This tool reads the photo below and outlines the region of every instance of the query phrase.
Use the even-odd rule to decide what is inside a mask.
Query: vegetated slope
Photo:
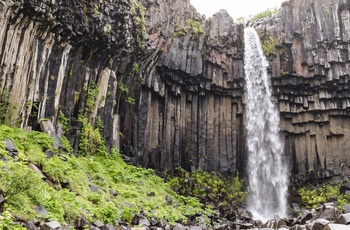
[[[178,195],[160,177],[156,176],[153,170],[140,168],[126,164],[121,158],[117,150],[113,149],[110,153],[104,151],[94,155],[77,156],[70,153],[71,149],[68,144],[64,144],[66,149],[53,149],[53,141],[51,137],[44,133],[33,131],[25,132],[20,129],[1,125],[0,130],[0,140],[11,139],[18,151],[18,156],[10,157],[6,141],[0,142],[0,190],[6,199],[1,206],[0,224],[10,213],[18,219],[27,220],[35,218],[41,220],[52,218],[62,223],[71,223],[78,217],[83,217],[89,221],[99,220],[105,223],[121,223],[130,224],[134,216],[142,212],[148,217],[154,217],[160,220],[166,220],[171,223],[180,220],[184,221],[196,214],[202,214],[202,220],[208,221],[207,215],[212,212],[210,207],[205,208],[197,199]],[[39,207],[45,209],[47,213],[40,214],[34,210]],[[34,171],[35,166],[40,170]],[[11,155],[17,155],[15,151]]]

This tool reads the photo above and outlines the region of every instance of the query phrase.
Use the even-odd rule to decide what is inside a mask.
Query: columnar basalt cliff
[[[281,115],[281,128],[285,135],[285,150],[290,159],[295,180],[325,178],[335,175],[349,176],[350,130],[349,64],[349,41],[350,23],[349,12],[350,6],[348,1],[328,1],[324,0],[310,1],[300,1],[294,0],[284,4],[279,13],[269,19],[258,22],[254,24],[260,33],[270,59],[271,67],[271,77],[275,95],[278,102]]]
[[[102,133],[109,147],[117,146],[138,165],[171,171],[180,166],[188,170],[196,168],[227,173],[244,172],[245,162],[244,109],[243,25],[235,23],[224,9],[206,20],[185,0],[145,0],[139,4],[126,0],[95,1],[29,0],[0,0],[0,62],[0,70],[2,103],[11,105],[8,109],[9,119],[24,128],[37,129],[37,121],[41,118],[49,118],[58,126],[63,115],[68,118],[70,129],[66,134],[77,152],[79,147],[79,137],[82,124],[78,118],[82,114],[94,124],[103,123]],[[286,151],[295,179],[326,177],[341,173],[348,175],[348,166],[350,146],[346,140],[350,139],[349,56],[350,4],[343,0],[318,0],[314,1],[292,0],[283,5],[276,15],[252,24],[258,31],[271,64],[270,71],[275,98],[281,113],[281,128],[285,138]]]

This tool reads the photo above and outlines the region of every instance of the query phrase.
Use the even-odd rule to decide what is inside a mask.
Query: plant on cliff
[[[260,19],[264,18],[269,17],[278,12],[279,9],[275,8],[270,8],[266,9],[266,10],[259,13],[255,15],[250,17],[250,21],[254,22]]]
[[[195,35],[201,34],[204,33],[201,22],[199,21],[188,19],[186,22],[186,26],[182,28],[181,27],[180,25],[177,25],[175,29],[175,31],[173,36],[176,37],[178,37],[185,36],[191,29]]]
[[[261,41],[261,45],[264,53],[267,57],[271,55],[275,56],[279,53],[283,53],[284,50],[277,47],[277,40],[269,34],[269,32],[265,29],[264,35],[263,36],[259,35]]]
[[[164,183],[163,179],[155,175],[154,170],[139,168],[126,164],[121,158],[118,150],[113,149],[102,154],[92,154],[88,152],[84,156],[76,155],[53,148],[53,140],[49,135],[35,131],[25,132],[17,128],[12,128],[2,125],[0,129],[0,140],[4,140],[5,137],[12,140],[19,153],[18,157],[12,158],[7,155],[4,142],[0,142],[0,154],[4,160],[0,160],[0,189],[6,198],[1,212],[6,213],[0,216],[0,225],[6,223],[12,224],[13,219],[8,215],[24,220],[35,218],[39,220],[44,220],[51,218],[62,223],[71,223],[78,217],[82,217],[90,221],[100,220],[105,223],[114,223],[123,222],[129,225],[134,215],[142,213],[148,217],[154,217],[160,220],[164,219],[172,223],[181,220],[185,221],[189,218],[200,214],[208,222],[208,215],[212,213],[211,207],[204,207],[197,199],[176,194],[168,184]],[[43,180],[43,175],[31,169],[34,164],[47,178]],[[33,208],[42,207],[47,213],[37,213]],[[166,197],[172,197],[172,203],[167,202]],[[87,151],[97,147],[88,146]]]

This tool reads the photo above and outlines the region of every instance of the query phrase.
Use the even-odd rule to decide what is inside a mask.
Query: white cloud
[[[259,13],[264,11],[269,8],[279,8],[281,4],[284,0],[190,0],[191,4],[196,8],[199,13],[205,14],[207,18],[210,17],[221,9],[227,10],[233,19],[236,19],[242,17],[248,18],[250,16],[255,15]]]

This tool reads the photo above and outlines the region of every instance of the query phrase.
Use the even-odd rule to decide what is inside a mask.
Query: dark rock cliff
[[[98,1],[26,0],[16,1],[0,0],[0,62],[0,70],[2,102],[9,102],[12,106],[8,113],[12,121],[16,121],[22,128],[37,128],[36,121],[40,118],[50,118],[56,125],[63,113],[68,119],[71,129],[67,134],[73,146],[78,149],[81,125],[77,119],[79,114],[86,115],[93,124],[101,119],[104,127],[103,134],[109,147],[117,146],[137,164],[158,169],[171,171],[180,166],[188,170],[195,168],[226,173],[244,172],[245,164],[244,107],[243,25],[235,24],[227,12],[221,11],[207,19],[197,13],[187,0],[143,0],[144,8],[133,1],[123,0]],[[321,0],[313,1],[293,0],[284,4],[276,15],[253,24],[257,29],[271,64],[270,71],[274,96],[281,112],[281,129],[285,138],[286,153],[295,179],[326,177],[339,174],[348,175],[349,145],[346,140],[350,139],[349,60],[350,4],[343,0]]]
[[[292,172],[297,180],[307,178],[315,179],[331,177],[335,175],[349,176],[350,127],[349,66],[350,5],[348,1],[341,0],[337,1],[328,1],[324,0],[310,1],[293,0],[284,4],[279,13],[269,19],[260,21],[255,24],[262,37],[265,45],[275,43],[275,49],[270,51],[271,74],[274,91],[281,115],[281,128],[285,136],[285,145],[286,153],[290,158]]]

